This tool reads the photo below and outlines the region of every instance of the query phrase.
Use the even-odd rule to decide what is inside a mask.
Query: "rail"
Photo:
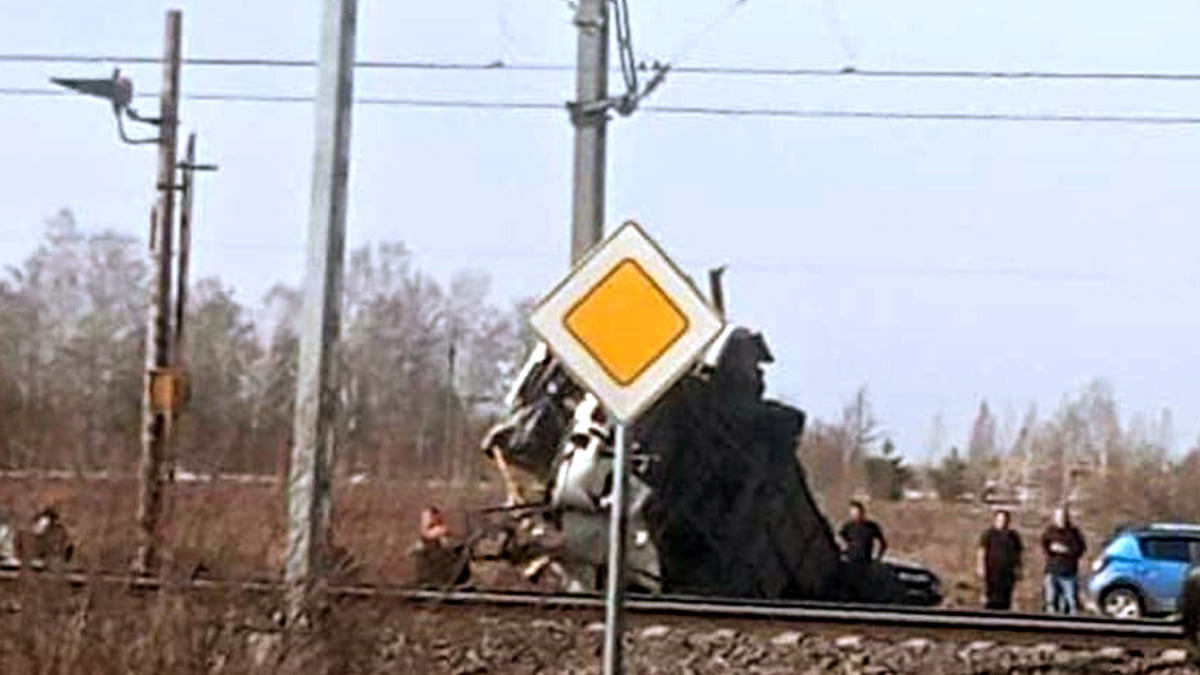
[[[749,601],[738,599],[683,596],[652,596],[633,594],[626,601],[627,610],[633,614],[658,617],[715,618],[827,625],[863,625],[895,629],[933,631],[940,634],[971,633],[1035,634],[1048,641],[1082,638],[1092,640],[1104,638],[1129,642],[1183,642],[1187,637],[1181,622],[1169,620],[1123,620],[1094,616],[1060,616],[980,610],[874,605],[854,605],[792,601]],[[587,594],[550,594],[516,591],[422,590],[396,584],[332,585],[325,590],[329,597],[341,600],[378,600],[430,605],[569,610],[600,612],[605,605],[602,596]],[[261,595],[280,595],[285,587],[279,580],[229,580],[207,579],[175,580],[115,573],[59,573],[8,569],[0,570],[0,585],[30,580],[64,583],[78,589],[90,587],[117,587],[131,592],[150,593],[166,590],[201,593],[210,592]]]

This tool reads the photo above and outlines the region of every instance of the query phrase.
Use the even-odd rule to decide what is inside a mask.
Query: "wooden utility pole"
[[[168,412],[155,395],[172,362],[171,300],[172,250],[176,156],[181,50],[181,11],[171,9],[166,15],[158,145],[159,152],[156,185],[158,193],[151,239],[152,286],[147,325],[146,352],[146,369],[143,392],[142,445],[139,471],[140,489],[137,515],[140,539],[135,565],[137,572],[150,573],[157,564],[158,527],[163,505],[163,465],[168,439]]]
[[[328,562],[331,514],[330,473],[335,409],[334,350],[339,337],[350,142],[357,0],[324,0],[319,67],[315,112],[316,118],[312,189],[302,316],[293,441],[288,494],[287,607],[288,626],[296,626],[306,614]]]
[[[189,377],[186,361],[186,321],[192,233],[192,216],[195,193],[195,171],[215,171],[218,167],[214,164],[196,164],[196,135],[193,131],[188,137],[184,159],[178,166],[180,174],[179,234],[172,348],[172,384],[179,390],[172,392],[174,400],[168,421],[170,433],[166,471],[169,482],[174,483],[177,458],[175,443],[175,427],[189,395]]]
[[[579,0],[574,22],[578,29],[576,99],[570,106],[572,122],[575,128],[571,263],[576,263],[603,238],[605,201],[606,155],[606,132],[609,105],[608,98],[609,0]]]
[[[178,272],[177,276],[174,339],[175,361],[178,366],[184,363],[186,304],[189,276],[192,212],[194,196],[194,170],[210,167],[197,167],[195,158],[196,134],[191,132],[188,137],[182,169],[181,181],[179,232]]]

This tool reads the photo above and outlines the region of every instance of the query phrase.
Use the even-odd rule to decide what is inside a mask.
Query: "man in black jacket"
[[[978,552],[977,568],[979,576],[984,580],[986,587],[986,609],[1007,610],[1011,609],[1013,592],[1016,581],[1021,577],[1022,559],[1022,543],[1018,533],[1010,528],[1011,515],[1007,510],[1001,509],[995,512],[992,526],[981,535]]]
[[[887,549],[888,545],[881,529],[876,522],[867,518],[864,503],[853,500],[850,504],[850,518],[841,528],[839,534],[844,543],[846,560],[853,567],[864,568],[876,560],[881,560]]]
[[[1071,520],[1068,509],[1064,506],[1055,510],[1052,525],[1045,530],[1042,537],[1042,545],[1046,558],[1046,564],[1044,582],[1044,595],[1045,611],[1049,613],[1074,614],[1077,609],[1077,582],[1079,561],[1086,549],[1083,535]]]

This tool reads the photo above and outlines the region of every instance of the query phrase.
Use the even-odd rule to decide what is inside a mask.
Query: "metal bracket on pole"
[[[574,101],[566,103],[566,107],[569,113],[571,122],[574,128],[603,126],[609,119],[608,111],[615,106],[612,100],[605,100],[585,103]]]

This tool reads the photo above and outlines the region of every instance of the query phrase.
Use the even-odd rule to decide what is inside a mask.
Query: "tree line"
[[[389,242],[352,250],[347,259],[341,340],[337,357],[338,449],[336,470],[342,475],[360,472],[383,478],[415,475],[465,480],[488,472],[476,449],[483,430],[502,409],[501,397],[532,341],[527,325],[529,301],[501,307],[489,301],[489,279],[479,272],[462,272],[443,284],[416,269],[404,244]],[[65,209],[47,221],[40,245],[20,264],[0,273],[0,470],[25,468],[132,471],[138,456],[148,274],[144,243],[115,232],[87,233]],[[812,486],[825,499],[838,501],[862,494],[878,499],[901,499],[914,490],[946,499],[1017,499],[1042,506],[1067,500],[1110,515],[1113,521],[1155,518],[1200,518],[1200,448],[1172,456],[1170,415],[1123,417],[1111,386],[1096,380],[1046,415],[1031,407],[1020,420],[1000,421],[983,400],[965,442],[942,453],[941,418],[935,418],[930,443],[940,455],[915,464],[885,435],[864,387],[844,406],[840,419],[811,422],[798,450]],[[254,305],[245,304],[218,278],[196,280],[190,289],[184,357],[191,380],[191,399],[176,429],[175,458],[178,468],[198,472],[279,473],[285,468],[290,447],[301,297],[298,289],[279,283]]]
[[[1181,454],[1170,451],[1174,435],[1171,413],[1165,410],[1157,416],[1123,415],[1110,383],[1095,379],[1073,395],[1065,397],[1051,414],[1044,416],[1032,405],[1020,419],[1002,424],[986,400],[981,402],[965,443],[940,452],[944,433],[941,417],[935,417],[924,462],[909,463],[882,431],[865,386],[845,405],[838,423],[815,421],[802,441],[800,452],[812,485],[825,499],[839,503],[856,496],[898,501],[907,495],[953,501],[985,501],[1044,509],[1066,502],[1091,515],[1100,528],[1151,520],[1200,520],[1200,443]]]
[[[525,328],[528,302],[499,307],[489,300],[489,278],[478,272],[461,272],[444,284],[415,269],[408,249],[393,241],[350,251],[346,266],[342,338],[336,360],[339,447],[337,471],[388,477],[402,473],[462,479],[481,469],[476,442],[531,340]],[[115,232],[87,233],[65,209],[47,221],[41,242],[32,254],[0,276],[0,468],[131,471],[137,460],[149,275],[142,242]],[[189,292],[184,357],[192,397],[176,426],[174,449],[177,471],[275,473],[287,465],[299,340],[296,326],[302,298],[298,289],[278,283],[255,305],[246,305],[218,278],[193,282]]]

